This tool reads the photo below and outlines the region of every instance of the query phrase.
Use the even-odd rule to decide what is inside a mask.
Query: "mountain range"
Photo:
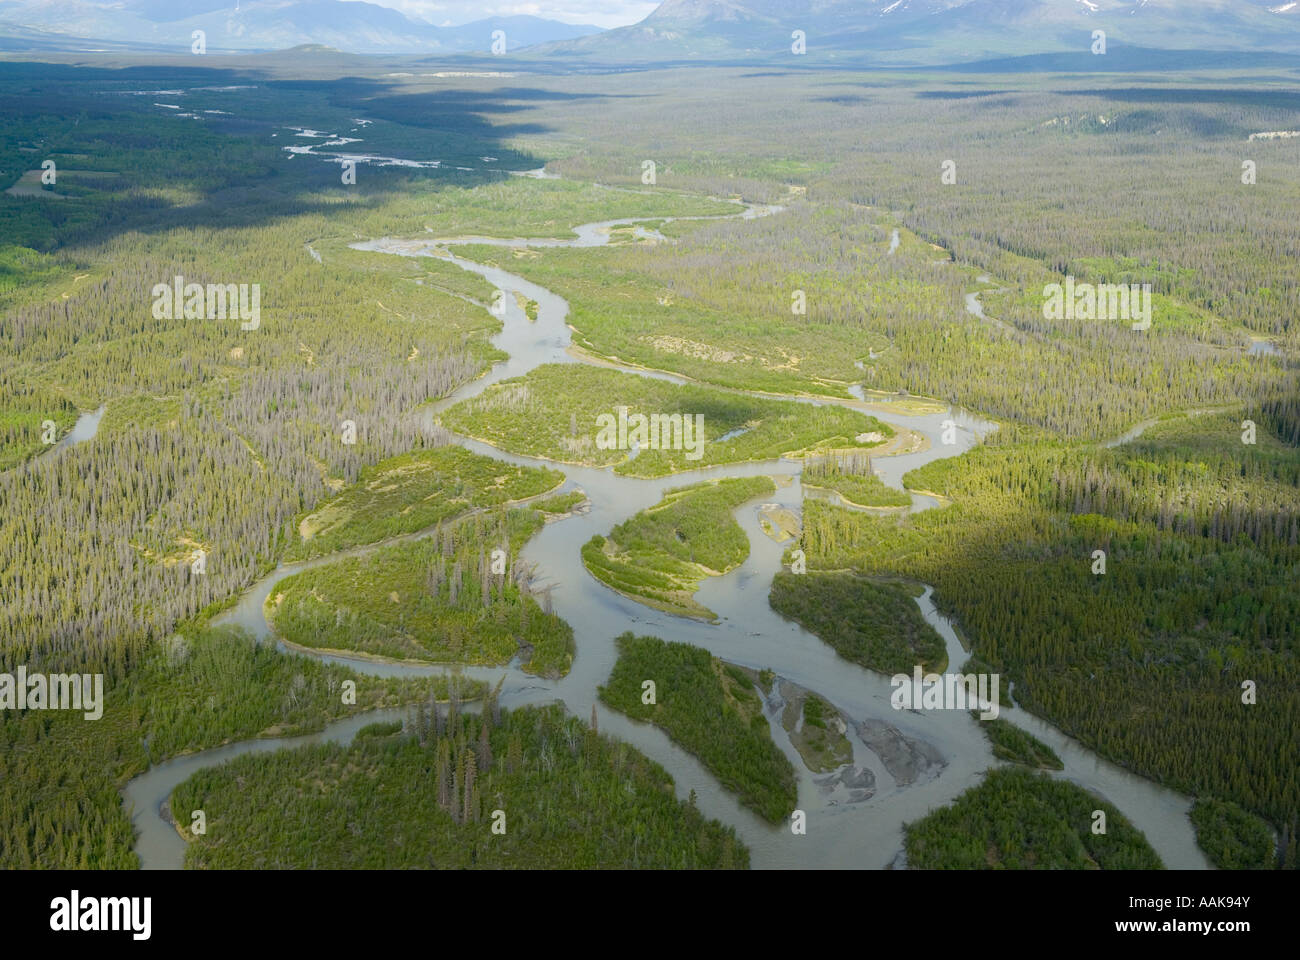
[[[794,55],[795,31],[802,31],[806,61],[928,65],[1072,53],[1081,59],[1092,53],[1094,30],[1104,30],[1108,44],[1129,52],[1129,63],[1142,59],[1146,50],[1265,52],[1300,55],[1300,3],[1295,0],[666,0],[640,23],[610,30],[522,15],[488,19],[453,27],[438,27],[377,4],[342,0],[0,0],[0,49],[54,47],[83,50],[92,43],[188,51],[193,30],[204,29],[209,50],[278,50],[305,44],[324,45],[351,53],[455,55],[487,53],[495,30],[504,31],[507,53],[523,51],[526,58],[597,64],[647,62],[769,61]],[[1194,55],[1181,62],[1195,66]]]
[[[1126,48],[1300,52],[1300,5],[1290,0],[667,0],[638,24],[533,48],[531,55],[619,60],[762,59],[793,54],[794,30],[803,31],[807,57],[824,59],[864,59],[900,63],[950,63],[976,59],[1071,51],[1091,55],[1094,30],[1104,30],[1107,41]]]
[[[572,24],[526,15],[492,18],[452,27],[439,27],[375,3],[340,0],[0,0],[0,37],[26,41],[32,46],[85,48],[85,41],[109,41],[119,44],[189,51],[193,30],[204,30],[208,49],[252,51],[284,49],[307,44],[322,45],[353,53],[430,54],[487,53],[491,49],[493,31],[504,31],[507,52],[538,44],[580,38],[600,31],[601,27]]]

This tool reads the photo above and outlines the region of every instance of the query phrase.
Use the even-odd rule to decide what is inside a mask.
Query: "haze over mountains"
[[[640,59],[756,57],[791,54],[793,30],[805,32],[807,55],[841,59],[864,55],[885,61],[929,63],[959,62],[984,57],[1071,51],[1090,53],[1093,30],[1105,30],[1108,43],[1144,48],[1300,52],[1300,5],[1286,0],[667,0],[641,23],[540,48],[537,54]]]
[[[625,61],[760,60],[791,56],[792,32],[804,31],[808,63],[819,61],[936,64],[1047,53],[1090,54],[1093,30],[1105,30],[1108,43],[1120,47],[1210,51],[1271,51],[1300,55],[1300,4],[1291,0],[666,0],[640,23],[608,30],[528,16],[494,18],[454,27],[438,27],[377,4],[336,0],[0,0],[0,48],[55,46],[87,47],[86,40],[187,49],[193,29],[205,30],[209,50],[273,50],[315,43],[352,53],[430,54],[487,53],[495,30],[503,30],[510,54],[527,48],[525,56],[600,63]]]
[[[39,45],[65,46],[74,38],[189,50],[192,30],[203,30],[210,50],[278,50],[306,44],[322,45],[353,53],[488,53],[491,47],[493,30],[503,30],[508,52],[530,45],[577,38],[600,31],[598,27],[565,23],[532,16],[495,17],[453,27],[438,27],[377,4],[336,0],[0,0],[0,37],[24,37]]]

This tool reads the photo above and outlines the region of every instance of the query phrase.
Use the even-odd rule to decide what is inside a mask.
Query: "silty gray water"
[[[802,502],[798,463],[778,461],[717,467],[651,480],[617,476],[611,470],[558,464],[505,453],[476,440],[458,439],[469,450],[512,463],[558,467],[567,477],[564,489],[583,488],[591,502],[591,511],[548,525],[523,549],[523,559],[534,564],[540,581],[553,585],[554,611],[573,626],[577,651],[571,673],[556,682],[532,677],[515,668],[461,668],[376,662],[326,655],[363,673],[382,675],[454,672],[493,681],[504,674],[503,706],[563,701],[570,713],[586,719],[616,659],[613,638],[627,630],[698,645],[723,658],[756,669],[765,668],[824,697],[854,721],[879,720],[940,752],[944,766],[922,771],[914,783],[902,787],[850,726],[855,762],[875,777],[875,795],[856,803],[831,803],[821,792],[774,718],[772,733],[799,773],[799,805],[807,814],[807,835],[794,835],[786,824],[773,826],[746,809],[694,759],[657,729],[597,706],[601,731],[631,743],[668,769],[682,798],[693,788],[702,812],[734,825],[751,850],[754,867],[884,867],[895,860],[902,846],[902,825],[954,799],[997,763],[977,722],[964,711],[897,711],[891,708],[889,678],[844,661],[815,636],[774,614],[766,599],[772,577],[780,568],[783,548],[760,530],[757,500],[735,511],[750,542],[750,556],[739,568],[702,584],[696,599],[719,615],[715,624],[661,614],[611,590],[591,577],[580,561],[581,545],[662,498],[664,491],[709,477],[784,476],[790,483],[764,499],[798,511]],[[568,303],[551,291],[506,271],[447,253],[447,239],[383,240],[353,244],[359,249],[413,256],[441,256],[483,277],[504,293],[503,329],[494,341],[510,358],[427,410],[430,425],[440,410],[544,363],[582,362],[569,354]],[[1049,744],[1066,763],[1061,775],[1111,801],[1141,829],[1169,867],[1206,868],[1186,815],[1190,800],[1109,764],[1024,710],[1003,708],[1002,716]],[[184,843],[155,812],[173,787],[196,770],[246,752],[278,748],[255,739],[158,766],[132,781],[123,794],[136,806],[137,850],[144,866],[180,866]],[[995,425],[960,409],[924,416],[903,416],[881,406],[849,401],[892,425],[919,432],[930,440],[927,450],[878,460],[881,479],[900,490],[902,474],[932,460],[962,453]],[[269,637],[262,604],[277,582],[307,565],[280,568],[253,586],[218,622],[240,624],[261,638]],[[576,227],[574,240],[454,238],[494,246],[599,246],[608,242],[610,228],[641,222],[627,218]],[[952,627],[932,605],[929,588],[918,601],[922,614],[943,635],[954,670],[966,659]],[[335,723],[317,737],[347,738],[375,715]],[[529,321],[514,294],[539,303],[537,320]],[[769,216],[782,208],[750,206],[740,216]],[[955,443],[941,442],[947,420],[956,423]],[[635,374],[682,382],[681,377],[633,369]],[[933,499],[917,496],[918,507],[934,505]]]

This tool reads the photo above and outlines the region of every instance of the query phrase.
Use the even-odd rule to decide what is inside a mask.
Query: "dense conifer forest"
[[[750,856],[731,828],[703,817],[691,803],[677,800],[665,771],[633,748],[602,735],[555,707],[459,714],[437,707],[411,718],[404,733],[377,731],[350,747],[326,746],[245,757],[229,765],[200,773],[178,788],[171,799],[174,810],[203,809],[209,818],[206,834],[191,837],[186,866],[199,869],[746,869]]]
[[[1240,417],[1223,415],[1170,421],[1149,429],[1138,441],[1111,449],[1070,447],[1044,440],[999,441],[908,475],[907,483],[951,496],[952,505],[898,521],[806,500],[802,543],[811,567],[905,574],[935,585],[937,602],[963,626],[981,660],[1016,680],[1016,701],[1132,769],[1190,792],[1235,802],[1275,823],[1291,865],[1300,803],[1298,740],[1297,605],[1297,460],[1294,451],[1261,431],[1254,447],[1240,443]],[[1098,571],[1097,550],[1105,552],[1104,575]]]
[[[600,688],[601,701],[635,719],[652,722],[699,759],[728,788],[736,792],[743,803],[776,824],[790,817],[797,800],[794,768],[773,741],[761,701],[748,674],[709,655],[706,650],[653,637],[639,637],[629,632],[616,639],[619,657],[607,684]],[[653,682],[653,698],[645,684]]]
[[[942,670],[947,664],[942,638],[923,620],[910,593],[898,584],[872,581],[848,572],[811,572],[798,575],[783,571],[774,576],[769,600],[773,609],[819,636],[845,658],[885,674],[908,673],[919,663],[927,673]]]
[[[1113,806],[1074,785],[1017,767],[990,771],[983,784],[963,795],[951,806],[935,812],[908,827],[905,847],[909,869],[1061,869],[1150,870],[1163,868],[1159,858],[1139,832]],[[1105,815],[1104,833],[1092,829],[1097,820],[1095,810]]]
[[[751,856],[734,831],[679,800],[658,760],[601,735],[557,706],[461,711],[485,686],[449,675],[380,679],[319,659],[319,651],[522,670],[549,695],[584,651],[519,551],[587,499],[564,483],[561,465],[605,466],[620,480],[783,458],[800,461],[808,488],[795,541],[809,572],[775,574],[769,603],[855,665],[887,673],[941,665],[944,649],[899,578],[929,584],[982,667],[1015,681],[1015,701],[1101,756],[1196,799],[1189,826],[1219,868],[1300,867],[1300,227],[1294,143],[1300,100],[1270,71],[1029,76],[705,68],[583,75],[436,76],[365,67],[346,79],[268,58],[260,71],[140,64],[124,70],[0,61],[0,668],[105,674],[104,717],[0,709],[0,867],[137,867],[123,784],[157,762],[232,741],[310,731],[380,706],[420,705],[401,731],[375,726],[353,743],[250,756],[200,772],[176,791],[177,804],[206,804],[214,829],[189,845],[189,867],[748,867]],[[774,742],[751,677],[700,647],[626,634],[601,700],[658,727],[771,824],[791,815],[801,776]],[[907,828],[908,867],[1154,869],[1160,861],[1120,809],[1034,770],[996,767],[968,792]],[[734,511],[775,490],[770,479],[726,477],[670,492],[660,504],[601,526],[564,568],[668,612],[712,619],[693,594],[703,579],[754,559]],[[431,407],[506,359],[493,283],[450,256],[516,274],[567,299],[568,354],[436,412]],[[952,404],[997,423],[978,445],[907,472],[902,486],[943,498],[924,512],[876,473],[912,436],[891,423]],[[1151,324],[1048,316],[1044,289],[1067,280],[1153,285]],[[600,448],[597,417],[618,410],[704,416],[703,451]],[[184,283],[258,285],[259,318],[159,311],[155,286]],[[281,563],[307,562],[273,588],[265,609],[287,652],[213,621]],[[574,226],[628,219],[600,246],[486,246],[483,237],[572,239]],[[1052,768],[1051,750],[999,725],[987,729],[998,759]],[[406,164],[365,163],[351,186],[321,144],[328,136]],[[376,238],[405,239],[428,255],[393,256],[352,246]],[[463,450],[464,436],[487,440],[499,457]],[[540,324],[537,300],[523,298],[524,325]],[[1107,812],[1108,833],[1091,832],[1093,809]]]

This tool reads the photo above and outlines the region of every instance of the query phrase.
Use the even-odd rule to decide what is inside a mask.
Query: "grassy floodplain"
[[[614,528],[607,537],[595,536],[582,549],[582,561],[590,573],[607,586],[648,605],[681,616],[715,619],[714,613],[693,599],[703,578],[720,575],[743,563],[749,553],[748,537],[732,516],[732,510],[749,500],[774,492],[775,486],[769,477],[752,477],[710,481],[668,491],[663,500]]]
[[[533,508],[544,514],[549,518],[559,518],[580,509],[587,500],[586,493],[578,489],[565,493],[535,501],[531,504]]]
[[[592,466],[613,466],[617,474],[639,477],[655,477],[722,464],[799,456],[824,448],[873,448],[894,435],[893,429],[874,418],[837,405],[815,407],[809,404],[751,397],[690,384],[684,385],[586,365],[555,364],[542,366],[523,377],[504,381],[442,413],[441,423],[449,429],[490,443],[512,453]],[[601,449],[598,444],[602,415],[616,416],[621,405],[631,414],[703,416],[704,441],[695,457],[690,449],[642,449],[630,459],[626,449]]]
[[[306,648],[349,651],[382,658],[499,665],[519,656],[524,671],[551,676],[567,674],[574,651],[572,628],[542,605],[550,601],[532,596],[527,571],[518,561],[518,550],[545,525],[541,513],[532,509],[499,510],[437,525],[430,537],[386,546],[366,555],[341,558],[284,578],[266,600],[268,620],[283,639]]]
[[[398,455],[363,469],[355,484],[308,512],[297,524],[301,539],[286,550],[285,560],[304,559],[423,530],[473,510],[509,505],[547,493],[563,483],[564,475],[554,470],[514,466],[452,445]]]
[[[872,472],[871,459],[866,453],[833,453],[826,456],[815,458],[807,462],[801,475],[803,489],[824,489],[834,491],[849,505],[873,508],[906,508],[911,506],[911,497],[907,492],[890,488]]]
[[[845,733],[847,724],[835,708],[815,693],[803,691],[787,701],[781,717],[782,724],[807,768],[814,773],[830,772],[853,759],[853,748]]]
[[[549,249],[516,264],[519,274],[560,294],[570,303],[575,346],[594,356],[681,374],[692,379],[743,390],[849,398],[849,386],[864,379],[855,363],[888,346],[890,333],[865,319],[889,309],[901,319],[926,310],[961,309],[960,272],[929,267],[922,245],[911,234],[902,258],[887,255],[892,222],[886,213],[803,201],[787,181],[777,181],[749,194],[785,205],[783,212],[752,221],[676,222],[663,229],[675,242],[623,244],[600,249]],[[740,256],[725,270],[709,252],[733,246]],[[491,259],[492,251],[467,246],[463,252],[474,259]],[[804,293],[804,313],[794,313],[795,291]],[[903,278],[898,267],[904,259],[918,271]]]
[[[755,388],[758,381],[853,384],[938,398],[1073,438],[1108,437],[1171,409],[1283,395],[1296,374],[1275,360],[1244,358],[1251,332],[1296,346],[1297,265],[1277,254],[1276,239],[1296,234],[1286,215],[1296,184],[1283,139],[1252,144],[1280,179],[1242,191],[1239,176],[1242,146],[1253,134],[1290,124],[1291,93],[1266,71],[1216,71],[1207,84],[1205,75],[1128,76],[1064,75],[1047,91],[1038,76],[926,74],[866,88],[857,73],[800,76],[789,69],[768,75],[714,73],[720,97],[681,102],[667,113],[653,97],[627,106],[627,142],[557,160],[552,168],[574,178],[632,184],[646,142],[675,155],[671,184],[785,204],[784,213],[751,222],[682,223],[678,244],[551,252],[520,268],[573,304],[572,322],[593,351],[717,383]],[[1042,290],[1069,274],[1080,282],[1153,283],[1153,327],[1143,332],[1113,321],[1045,320]],[[541,111],[596,138],[608,128],[600,110],[566,105]],[[950,155],[954,142],[968,145],[957,190],[941,183],[933,159]],[[738,143],[700,151],[697,130],[724,127],[749,131]],[[984,294],[984,319],[966,311],[965,296],[986,272],[1006,294]],[[1161,170],[1133,159],[1153,154],[1156,135],[1171,166]],[[647,80],[611,79],[609,90],[644,92]],[[794,290],[806,293],[807,315],[791,314]],[[797,119],[781,108],[794,95],[801,105]],[[892,228],[900,227],[900,247],[889,253]],[[1113,199],[1099,218],[1097,192]],[[727,111],[721,91],[736,95]],[[860,149],[867,130],[873,149]]]

